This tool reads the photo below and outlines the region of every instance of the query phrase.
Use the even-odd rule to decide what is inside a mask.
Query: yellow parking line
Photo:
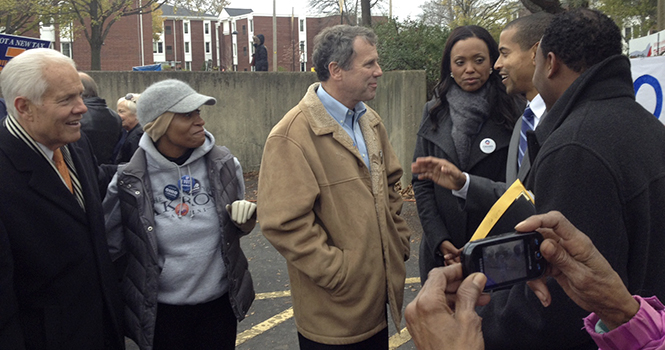
[[[239,334],[236,339],[236,347],[250,339],[263,333],[293,317],[293,309],[290,308],[274,316]],[[392,336],[389,341],[389,349],[392,350],[396,349],[410,340],[412,338],[405,327],[401,332]],[[290,290],[285,291],[261,293],[256,294],[255,300],[273,299],[283,297],[288,297],[291,295]],[[420,277],[414,277],[412,278],[406,278],[405,283],[406,285],[413,284],[420,284]]]
[[[291,294],[290,289],[285,291],[272,292],[260,293],[256,294],[255,300],[273,299],[276,298],[285,297],[289,297]],[[418,277],[415,277],[411,278],[406,278],[405,283],[406,284],[419,284],[420,282],[420,278]]]
[[[294,309],[290,308],[253,327],[239,334],[236,339],[236,346],[237,346],[254,337],[263,333],[289,319],[293,316],[293,310]]]
[[[389,349],[392,350],[396,349],[406,343],[411,339],[410,333],[408,332],[407,328],[403,328],[400,333],[398,333],[389,338]]]
[[[288,291],[271,292],[261,293],[256,294],[255,300],[271,299],[283,297],[287,297],[291,295],[290,290],[286,290]]]
[[[420,278],[418,277],[414,277],[412,278],[406,278],[405,280],[405,284],[420,284]]]

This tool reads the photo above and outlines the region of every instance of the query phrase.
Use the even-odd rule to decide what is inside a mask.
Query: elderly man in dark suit
[[[80,120],[86,108],[81,97],[83,87],[72,60],[56,51],[48,49],[34,49],[25,52],[10,61],[0,74],[2,92],[7,101],[8,115],[0,126],[0,196],[3,200],[0,205],[0,347],[8,349],[124,349],[119,313],[121,308],[116,279],[106,245],[103,216],[92,151],[88,139],[81,139]]]

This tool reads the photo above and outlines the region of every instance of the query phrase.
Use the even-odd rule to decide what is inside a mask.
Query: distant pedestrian
[[[264,45],[265,38],[263,34],[259,34],[253,37],[254,45],[255,49],[255,53],[253,54],[252,65],[254,65],[256,71],[268,71],[269,66],[268,61],[268,56],[267,49]]]

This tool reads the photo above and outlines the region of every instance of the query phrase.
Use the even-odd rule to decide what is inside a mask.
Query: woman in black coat
[[[433,92],[434,98],[425,105],[414,154],[414,158],[430,156],[446,159],[465,172],[498,181],[504,181],[508,146],[514,124],[520,114],[517,104],[506,92],[500,76],[492,68],[499,55],[496,42],[484,28],[470,25],[455,28],[447,40],[442,58],[440,79]],[[454,195],[451,191],[439,186],[428,180],[419,180],[415,173],[412,181],[423,232],[419,259],[421,279],[423,284],[431,268],[445,265],[444,255],[449,255],[448,262],[458,261],[458,250],[466,243],[482,220],[485,213],[468,213],[463,210],[463,200]]]

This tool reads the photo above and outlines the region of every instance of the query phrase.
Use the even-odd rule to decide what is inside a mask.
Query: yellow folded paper
[[[528,192],[518,178],[495,203],[491,208],[483,220],[474,233],[470,240],[473,241],[484,238],[488,235],[496,224],[504,215],[509,208],[515,203],[526,201],[530,202],[529,210],[521,210],[515,215],[518,215],[516,224],[525,219],[529,216],[535,213],[535,202],[529,191]]]

